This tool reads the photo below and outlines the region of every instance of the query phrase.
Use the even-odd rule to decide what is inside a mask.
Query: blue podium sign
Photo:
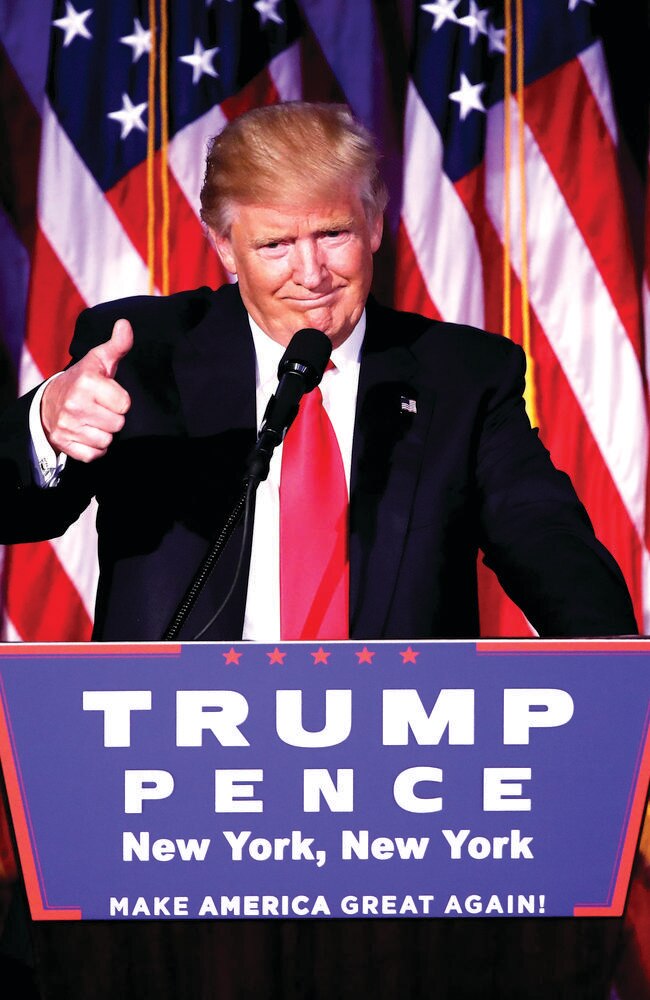
[[[167,919],[422,917],[615,915],[622,913],[650,775],[650,641],[590,642],[396,642],[305,644],[72,645],[0,646],[0,752],[32,915],[37,919]]]

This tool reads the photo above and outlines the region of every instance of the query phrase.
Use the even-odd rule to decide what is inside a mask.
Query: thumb
[[[134,338],[132,327],[129,321],[125,319],[119,319],[114,325],[110,339],[94,349],[93,354],[103,367],[105,375],[110,378],[114,378],[117,370],[118,364],[129,352],[133,346]]]

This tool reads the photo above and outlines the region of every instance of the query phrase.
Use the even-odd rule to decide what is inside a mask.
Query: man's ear
[[[381,243],[383,232],[383,214],[378,214],[376,218],[370,223],[370,245],[372,253],[374,253],[378,250]]]
[[[221,262],[226,270],[233,275],[237,274],[236,264],[231,242],[229,237],[219,234],[213,229],[208,226],[208,231],[212,242]]]

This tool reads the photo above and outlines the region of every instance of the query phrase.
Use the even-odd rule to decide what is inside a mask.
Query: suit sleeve
[[[488,566],[494,570],[508,596],[518,605],[541,636],[560,637],[634,635],[638,632],[628,588],[616,561],[595,536],[590,520],[568,477],[553,466],[549,454],[528,422],[523,399],[525,360],[522,350],[504,344],[508,349],[500,367],[498,383],[486,403],[477,456],[477,484],[480,501],[480,543]]]
[[[69,458],[59,484],[53,488],[42,488],[35,483],[32,468],[31,443],[29,428],[29,409],[36,389],[16,401],[0,418],[0,501],[2,508],[0,523],[0,544],[39,541],[59,536],[78,518],[90,501],[94,493],[95,470]],[[73,364],[93,345],[89,310],[85,311],[78,319],[71,351]]]

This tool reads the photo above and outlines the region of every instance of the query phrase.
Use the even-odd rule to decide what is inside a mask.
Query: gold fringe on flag
[[[156,119],[155,106],[156,90],[155,86],[157,61],[156,56],[157,22],[156,0],[148,0],[149,27],[152,41],[149,55],[148,76],[148,111],[146,179],[147,185],[147,262],[149,277],[149,294],[153,293],[155,286],[155,178],[154,174],[155,158],[155,123]]]
[[[148,100],[147,159],[146,171],[147,187],[147,262],[149,278],[149,294],[153,293],[156,286],[156,267],[157,207],[155,165],[156,156],[155,139],[157,115],[156,100],[156,78],[159,73],[161,146],[160,153],[160,196],[161,204],[160,227],[160,289],[163,295],[170,294],[169,263],[170,207],[168,165],[169,127],[168,66],[169,21],[166,0],[160,1],[160,34],[158,30],[158,16],[156,0],[149,0],[148,7],[152,43],[149,55],[148,82]]]
[[[517,163],[520,199],[521,301],[522,345],[527,358],[527,374],[524,398],[528,415],[533,427],[538,425],[535,385],[535,365],[531,347],[529,288],[529,270],[527,232],[527,199],[525,143],[525,96],[524,73],[525,47],[523,9],[523,0],[515,0],[516,72],[517,132]],[[511,189],[510,180],[512,160],[512,123],[510,98],[512,75],[513,24],[510,0],[505,5],[504,102],[504,245],[503,268],[503,331],[505,336],[512,338],[511,299]]]
[[[168,162],[169,128],[168,71],[168,55],[169,23],[167,5],[166,0],[161,0],[160,65],[160,88],[161,146],[160,169],[162,208],[161,231],[161,290],[163,295],[168,295],[170,290],[169,269],[169,249],[170,215]]]
[[[511,272],[510,249],[511,216],[510,212],[511,196],[510,186],[511,166],[511,133],[512,129],[510,95],[512,72],[512,18],[509,0],[504,4],[505,23],[505,47],[503,67],[504,71],[504,226],[503,253],[503,334],[510,340],[512,336],[511,321]]]

